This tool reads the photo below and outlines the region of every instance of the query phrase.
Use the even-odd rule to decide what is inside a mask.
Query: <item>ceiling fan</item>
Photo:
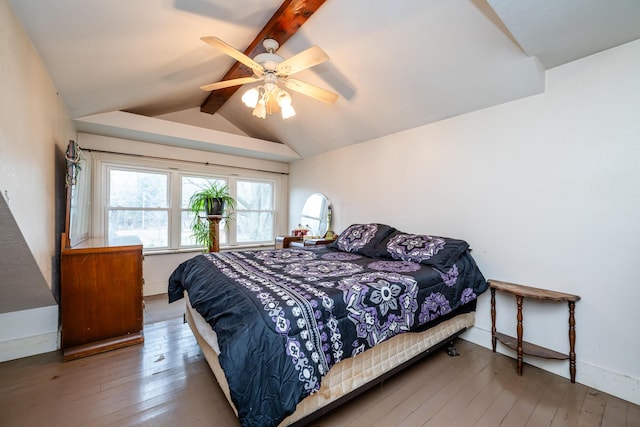
[[[252,77],[245,77],[222,81],[205,85],[199,88],[205,91],[212,91],[229,87],[263,81],[263,84],[248,91],[243,95],[242,100],[248,107],[253,108],[253,115],[262,118],[275,111],[281,110],[283,118],[291,117],[296,114],[291,105],[291,96],[283,89],[278,86],[279,81],[287,88],[331,105],[338,99],[338,95],[332,92],[299,80],[290,78],[291,75],[327,61],[329,57],[320,47],[314,46],[286,59],[275,53],[280,44],[275,40],[268,38],[262,42],[266,52],[256,55],[253,59],[229,45],[217,37],[209,36],[200,39],[250,68],[253,72]]]

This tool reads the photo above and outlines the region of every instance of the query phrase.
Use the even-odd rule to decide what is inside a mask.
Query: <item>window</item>
[[[139,237],[145,248],[161,248],[168,247],[169,235],[169,203],[168,182],[169,176],[165,173],[129,170],[114,167],[108,169],[108,197],[107,204],[108,234],[110,238],[127,235],[135,235]]]
[[[248,181],[239,179],[237,182],[237,212],[236,216],[237,226],[237,241],[243,243],[258,242],[272,240],[274,235],[274,207],[273,184],[268,182]]]
[[[211,173],[212,168],[199,165],[170,164],[166,161],[156,162],[100,154],[96,159],[96,170],[102,171],[96,179],[97,193],[102,195],[93,200],[97,207],[102,205],[104,209],[94,209],[94,235],[107,235],[111,238],[118,236],[135,235],[142,241],[145,252],[201,248],[193,239],[191,229],[193,214],[189,208],[189,200],[194,192],[203,186],[215,182],[226,184],[236,202],[236,213],[232,221],[220,223],[220,246],[273,244],[276,233],[276,190],[283,180],[277,175],[258,171],[244,171],[246,175],[227,173]]]
[[[194,216],[189,207],[189,201],[193,194],[201,188],[211,184],[215,182],[228,185],[227,180],[214,178],[209,178],[198,176],[181,176],[181,223],[180,227],[181,233],[180,246],[192,246],[196,245],[195,240],[192,236],[191,231],[191,226]],[[224,220],[220,224],[219,243],[222,245],[227,243],[227,231],[228,227]],[[206,212],[201,212],[202,216],[206,215]]]

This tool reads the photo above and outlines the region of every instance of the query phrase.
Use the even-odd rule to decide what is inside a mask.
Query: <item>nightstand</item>
[[[569,360],[570,376],[571,382],[575,384],[576,370],[575,337],[575,303],[580,300],[580,296],[544,289],[493,280],[489,280],[491,296],[492,340],[492,348],[495,353],[497,341],[498,341],[517,352],[517,375],[522,376],[524,354],[549,359]],[[522,307],[524,298],[546,301],[567,302],[569,311],[568,331],[569,343],[569,354],[560,353],[528,342],[523,341],[523,316]],[[496,291],[507,293],[515,296],[517,307],[517,337],[512,337],[496,331],[496,312],[495,295]]]
[[[291,243],[300,242],[302,242],[303,238],[298,236],[277,236],[275,239],[275,249],[280,249],[289,248],[291,245]]]
[[[290,243],[290,247],[310,247],[330,244],[334,242],[336,240],[334,239],[329,239],[320,238],[316,239],[306,239],[298,241],[293,241]]]

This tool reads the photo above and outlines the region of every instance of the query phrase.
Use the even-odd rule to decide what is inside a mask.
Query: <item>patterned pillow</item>
[[[388,237],[385,242],[387,252],[392,258],[407,261],[416,262],[434,267],[443,270],[450,269],[460,257],[469,247],[467,241],[436,236],[409,234],[397,231]]]
[[[375,248],[378,244],[396,229],[385,224],[371,223],[369,224],[354,224],[350,226],[340,234],[338,238],[331,246],[345,252],[349,252],[361,254],[367,256],[372,256]]]

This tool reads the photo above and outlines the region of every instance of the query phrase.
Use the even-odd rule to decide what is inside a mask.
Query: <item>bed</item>
[[[477,297],[487,289],[487,283],[472,257],[466,241],[442,237],[404,233],[387,224],[351,224],[332,245],[307,248],[210,253],[197,256],[179,265],[169,279],[169,302],[187,297],[187,318],[197,340],[221,387],[243,426],[302,425],[450,340],[473,325]]]

